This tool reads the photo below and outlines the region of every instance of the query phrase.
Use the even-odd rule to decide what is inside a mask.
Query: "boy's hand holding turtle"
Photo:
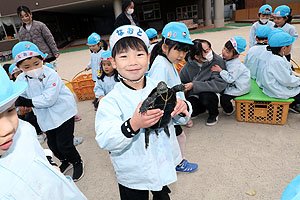
[[[186,115],[187,116],[189,116],[189,113],[187,109],[187,103],[181,99],[179,98],[177,98],[177,102],[175,107],[172,113],[171,112],[171,117],[173,117],[177,115],[182,113]]]
[[[162,110],[158,109],[153,109],[149,110],[144,113],[140,113],[139,111],[141,106],[143,102],[140,102],[135,111],[131,119],[130,120],[130,124],[133,130],[136,131],[140,129],[141,128],[146,128],[151,126],[157,123],[160,118],[162,117],[164,112]]]
[[[211,68],[211,71],[215,72],[213,71],[220,72],[223,70],[219,65],[215,65]]]

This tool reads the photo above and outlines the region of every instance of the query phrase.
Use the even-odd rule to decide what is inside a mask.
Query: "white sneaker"
[[[76,146],[82,143],[83,141],[83,137],[76,137],[74,136],[73,142],[74,146]]]
[[[228,116],[232,115],[235,111],[235,107],[234,106],[232,112],[230,112],[228,113],[223,110],[223,113]]]
[[[43,144],[44,143],[46,139],[46,135],[43,133],[38,135],[37,134],[37,138],[40,144]]]

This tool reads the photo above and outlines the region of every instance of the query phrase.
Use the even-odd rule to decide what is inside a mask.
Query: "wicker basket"
[[[95,84],[92,79],[92,74],[81,74],[81,73],[85,71],[86,70],[83,70],[75,75],[71,82],[73,90],[77,97],[79,101],[81,101],[95,99],[95,95],[93,90]],[[81,75],[79,75],[80,73]]]

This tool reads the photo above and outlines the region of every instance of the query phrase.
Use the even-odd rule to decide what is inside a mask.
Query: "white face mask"
[[[269,20],[270,19],[260,19],[261,23],[266,24]]]
[[[211,62],[213,58],[213,54],[211,50],[205,57],[206,61],[210,62],[210,60]]]
[[[128,16],[129,15],[133,14],[134,10],[135,9],[128,9],[127,12]]]
[[[34,69],[26,72],[24,73],[30,77],[35,78],[39,78],[41,75],[43,71],[43,68],[42,67],[35,69]]]

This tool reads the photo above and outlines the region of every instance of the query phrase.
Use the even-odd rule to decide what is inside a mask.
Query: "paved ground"
[[[205,126],[205,121],[208,116],[204,114],[194,121],[195,126],[189,129],[184,128],[187,137],[186,156],[188,160],[199,164],[199,170],[192,174],[178,174],[178,181],[170,186],[172,199],[205,200],[242,200],[246,199],[255,200],[270,200],[279,199],[285,187],[294,177],[300,173],[300,154],[299,150],[300,136],[300,116],[289,112],[287,124],[282,126],[237,122],[234,115],[229,117],[221,113],[219,117],[219,123],[212,127]],[[118,188],[114,171],[108,153],[98,147],[95,140],[94,123],[95,112],[90,101],[78,102],[79,115],[83,119],[76,123],[76,130],[75,135],[84,137],[85,142],[77,147],[85,163],[85,177],[76,184],[90,200],[112,200],[119,199]],[[60,75],[64,78],[70,80],[79,71],[85,68],[88,62],[90,54],[88,50],[80,51],[62,54],[58,61]],[[232,36],[242,36],[248,40],[250,26],[227,30],[192,35],[192,39],[203,38],[212,42],[212,48],[219,54],[224,44]],[[298,39],[295,44],[293,57],[300,63],[300,40]],[[256,196],[250,196],[245,193],[256,190]],[[296,25],[296,29],[300,30],[300,25]]]

